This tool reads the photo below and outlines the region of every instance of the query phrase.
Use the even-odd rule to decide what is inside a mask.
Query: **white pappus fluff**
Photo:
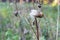
[[[31,10],[30,15],[35,16],[33,15],[37,15],[38,11],[36,10]]]
[[[34,10],[31,10],[30,14],[29,14],[32,20],[33,23],[35,19],[34,16],[37,15],[38,11],[33,9]]]

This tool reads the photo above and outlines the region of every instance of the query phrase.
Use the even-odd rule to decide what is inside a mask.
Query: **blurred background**
[[[39,35],[40,33],[39,37],[40,35],[40,40],[57,40],[55,39],[60,40],[60,9],[59,11],[60,7],[60,0],[39,0],[41,1],[37,0],[0,0],[0,40],[37,40],[36,35],[36,29],[35,25],[32,25],[32,20],[30,18],[29,14],[32,9],[34,9],[38,10],[39,9],[38,6],[38,2],[41,3],[42,7],[41,6],[42,13],[47,17],[43,18],[38,18],[38,20],[37,20],[39,23]],[[59,16],[58,18],[58,14],[59,12]],[[59,3],[59,8],[58,6]]]

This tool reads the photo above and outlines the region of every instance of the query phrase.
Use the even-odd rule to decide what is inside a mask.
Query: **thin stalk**
[[[15,2],[15,6],[17,11],[18,11],[18,9],[16,1]]]
[[[35,10],[34,1],[33,0],[32,1],[33,7]]]
[[[58,5],[58,11],[57,20],[57,24],[56,35],[56,40],[58,40],[58,32],[59,28],[58,30],[59,22],[59,3]]]
[[[37,34],[36,32],[37,36],[37,40],[39,40],[39,29],[36,17],[35,18],[36,26]]]

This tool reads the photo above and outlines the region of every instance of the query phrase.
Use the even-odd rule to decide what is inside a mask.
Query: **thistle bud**
[[[33,23],[34,26],[35,22],[34,23],[35,20],[35,16],[37,18],[41,18],[45,15],[41,12],[38,12],[38,10],[31,10],[30,15],[31,19]]]
[[[18,12],[19,11],[15,11],[14,13],[17,18]]]
[[[41,8],[41,5],[38,5],[39,8]]]
[[[38,4],[38,7],[41,8],[41,4]]]
[[[30,16],[32,17],[30,18],[38,17],[36,18],[41,18],[45,15],[41,12],[36,11],[38,10],[31,10]]]
[[[36,15],[34,15],[36,16],[34,17],[41,18],[45,15],[41,12]]]

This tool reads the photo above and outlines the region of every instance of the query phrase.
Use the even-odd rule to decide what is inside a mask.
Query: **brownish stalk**
[[[36,34],[37,40],[39,40],[39,29],[36,17],[35,18],[36,26],[37,34],[36,32],[37,36]]]

